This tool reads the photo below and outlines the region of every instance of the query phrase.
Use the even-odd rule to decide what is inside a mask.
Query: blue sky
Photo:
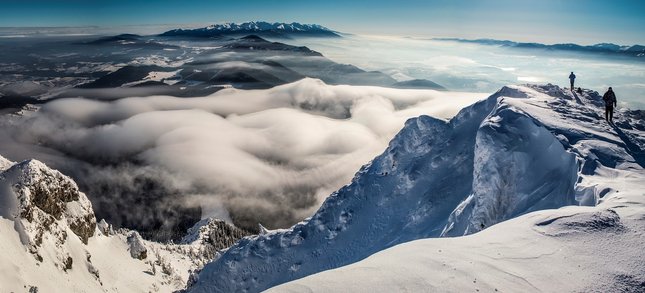
[[[64,0],[58,1],[25,0],[21,1],[0,1],[0,26],[85,26],[89,25],[110,26],[153,24],[173,24],[190,26],[221,22],[239,22],[253,20],[318,23],[339,31],[357,33],[416,36],[477,38],[482,37],[551,43],[558,42],[575,42],[585,44],[601,42],[611,42],[623,44],[645,43],[645,1],[557,0],[528,1],[524,0],[414,0],[405,1],[367,0],[345,1],[339,0],[321,1],[293,0],[271,1],[200,0],[196,1],[163,0],[155,1],[131,0],[92,1]]]

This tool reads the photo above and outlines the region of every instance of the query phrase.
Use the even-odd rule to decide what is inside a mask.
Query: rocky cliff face
[[[70,237],[77,237],[82,242],[87,244],[88,240],[94,233],[96,226],[96,219],[90,202],[73,181],[59,172],[49,168],[37,160],[28,160],[12,166],[0,175],[0,183],[2,187],[2,197],[4,202],[10,203],[3,208],[5,214],[14,220],[16,229],[20,233],[23,244],[27,246],[36,259],[42,261],[42,251],[44,246],[53,245],[56,249],[60,267],[66,271],[73,266],[73,260],[66,248],[66,243]],[[73,235],[68,235],[68,231],[72,231]]]
[[[233,245],[240,239],[246,236],[250,235],[250,233],[229,224],[221,220],[210,218],[202,220],[189,229],[187,235],[183,237],[180,243],[183,244],[198,247],[195,259],[202,259],[204,265],[217,257],[217,252],[227,248]]]

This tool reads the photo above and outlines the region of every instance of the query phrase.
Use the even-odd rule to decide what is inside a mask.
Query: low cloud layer
[[[227,220],[247,229],[254,229],[259,222],[270,228],[287,227],[311,215],[329,194],[348,182],[358,169],[382,151],[408,118],[424,114],[447,118],[453,116],[461,108],[487,95],[481,94],[350,86],[331,86],[314,79],[304,80],[266,90],[246,90],[227,89],[203,98],[181,98],[162,96],[123,99],[111,102],[81,99],[62,99],[48,103],[37,112],[17,120],[5,121],[1,132],[0,153],[14,160],[36,157],[74,176],[97,207],[99,214],[123,226],[151,225],[163,230],[173,226],[163,222],[150,207],[164,203],[201,211],[201,217],[215,217]],[[179,217],[177,209],[165,209],[165,218]]]
[[[568,75],[573,70],[577,76],[576,85],[603,92],[611,85],[618,94],[619,105],[631,108],[645,109],[643,98],[645,91],[641,85],[645,79],[645,63],[635,58],[551,50],[507,48],[486,45],[446,42],[424,39],[353,35],[331,40],[327,39],[295,39],[293,42],[324,53],[326,57],[341,63],[350,63],[366,70],[379,70],[387,73],[399,80],[405,80],[422,78],[434,81],[452,90],[492,92],[507,84],[537,83],[542,84],[551,83],[569,87]]]

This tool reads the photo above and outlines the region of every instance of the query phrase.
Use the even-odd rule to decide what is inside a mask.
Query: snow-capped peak
[[[225,35],[263,34],[274,36],[285,36],[293,34],[303,36],[317,36],[338,37],[339,35],[334,31],[323,26],[315,24],[303,24],[295,22],[289,23],[285,23],[277,22],[271,23],[263,21],[251,21],[242,23],[229,23],[213,24],[203,28],[191,29],[177,29],[166,32],[161,35],[168,36],[179,36],[183,35],[194,36],[209,36],[211,37]]]

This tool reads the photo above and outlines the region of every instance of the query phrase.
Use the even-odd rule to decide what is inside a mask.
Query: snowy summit
[[[294,22],[290,23],[272,23],[261,21],[252,21],[239,24],[235,23],[214,24],[203,28],[189,29],[176,29],[165,32],[160,36],[208,37],[237,36],[252,34],[259,35],[265,37],[279,37],[286,38],[298,36],[301,37],[341,37],[338,33],[323,26],[315,24],[302,24]]]

